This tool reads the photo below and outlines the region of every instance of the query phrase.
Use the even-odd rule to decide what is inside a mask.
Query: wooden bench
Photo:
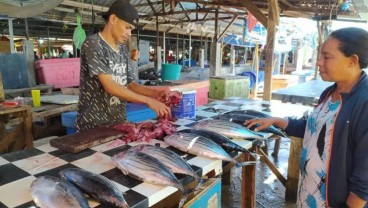
[[[31,90],[41,90],[39,91],[44,92],[48,95],[49,95],[52,93],[52,89],[55,87],[52,85],[42,84],[34,87],[25,88],[15,89],[6,89],[4,90],[5,98],[12,99],[10,98],[14,98],[18,96],[24,97],[28,97],[31,96]]]

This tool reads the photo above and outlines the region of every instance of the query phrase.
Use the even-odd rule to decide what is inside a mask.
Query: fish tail
[[[200,178],[198,181],[198,183],[194,190],[195,191],[197,191],[204,183],[208,181],[208,179],[204,179]]]
[[[241,167],[249,165],[256,165],[256,161],[248,161],[246,162],[236,163],[236,167]]]
[[[186,202],[186,200],[191,192],[191,190],[187,189],[189,190],[186,190],[184,191],[182,196],[180,200],[180,202],[178,208],[179,208],[183,207],[185,202]]]

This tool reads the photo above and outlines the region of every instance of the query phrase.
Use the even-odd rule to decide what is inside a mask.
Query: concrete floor
[[[291,207],[295,207],[295,204],[289,204],[285,205],[285,188],[267,166],[264,162],[258,161],[257,165],[256,180],[256,208],[268,208]],[[222,207],[227,208],[237,208],[241,207],[241,168],[233,168],[232,175],[232,181],[230,185],[222,185]],[[270,142],[268,148],[268,154],[270,159],[276,166],[285,178],[287,174],[287,170],[289,151],[289,143],[290,143],[288,139],[283,138],[281,143],[278,157],[271,156],[274,146],[274,141]]]

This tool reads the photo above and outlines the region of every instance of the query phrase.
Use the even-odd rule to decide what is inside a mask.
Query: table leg
[[[272,156],[277,157],[279,153],[280,145],[281,141],[281,137],[279,137],[275,139],[274,150],[272,154]]]
[[[33,123],[32,114],[30,110],[31,109],[27,110],[27,114],[23,117],[24,121],[24,133],[25,145],[27,149],[29,148],[33,148],[33,142],[32,125]]]
[[[243,166],[242,169],[242,208],[254,208],[256,204],[256,165],[249,165],[247,166]],[[255,161],[254,157],[248,154],[244,154],[244,161]]]
[[[299,164],[300,158],[300,154],[302,147],[302,139],[300,138],[294,137],[290,137],[291,141],[290,142],[290,150],[288,164],[287,178],[286,187],[285,200],[289,202],[295,203],[297,199],[297,195],[299,178],[300,168]]]

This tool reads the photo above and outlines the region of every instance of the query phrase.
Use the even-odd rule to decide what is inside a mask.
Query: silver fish
[[[173,172],[157,159],[147,154],[140,152],[130,151],[128,150],[113,156],[112,159],[115,165],[126,175],[130,175],[133,177],[143,181],[155,184],[173,186],[184,192],[185,190],[182,184],[178,181]]]
[[[157,159],[149,155],[142,152],[132,151],[127,150],[111,157],[114,163],[125,175],[129,175],[140,180],[150,183],[161,185],[165,185],[175,187],[184,193],[183,194],[179,203],[179,207],[182,207],[184,203],[190,192],[190,191],[185,189],[183,185],[179,182],[172,171],[161,162]]]
[[[249,130],[243,126],[229,121],[214,119],[216,120],[212,120],[208,119],[210,120],[202,120],[196,123],[193,127],[195,129],[201,129],[215,132],[234,139],[264,139],[263,136],[254,133]]]
[[[107,178],[101,175],[81,169],[75,168],[69,168],[63,170],[59,172],[60,177],[68,181],[79,188],[81,191],[90,196],[94,199],[102,203],[106,203],[114,205],[121,208],[127,208],[129,207],[123,196],[122,192],[118,188],[114,183]]]
[[[68,182],[52,176],[42,176],[33,181],[30,188],[32,197],[37,206],[43,208],[63,208],[67,207],[80,208],[89,208],[88,202],[84,195],[74,186]]]
[[[164,136],[164,141],[170,145],[182,151],[192,154],[206,157],[215,159],[219,159],[233,163],[238,167],[245,165],[254,164],[249,162],[243,163],[239,163],[233,158],[223,149],[217,144],[211,140],[201,136],[191,133],[178,133],[178,132],[165,137]]]
[[[189,164],[182,159],[179,155],[172,151],[168,149],[156,146],[144,144],[140,144],[133,147],[128,150],[131,151],[137,151],[142,152],[151,156],[152,156],[160,161],[174,173],[185,174],[193,177],[198,181],[202,180],[201,179],[194,171]]]

